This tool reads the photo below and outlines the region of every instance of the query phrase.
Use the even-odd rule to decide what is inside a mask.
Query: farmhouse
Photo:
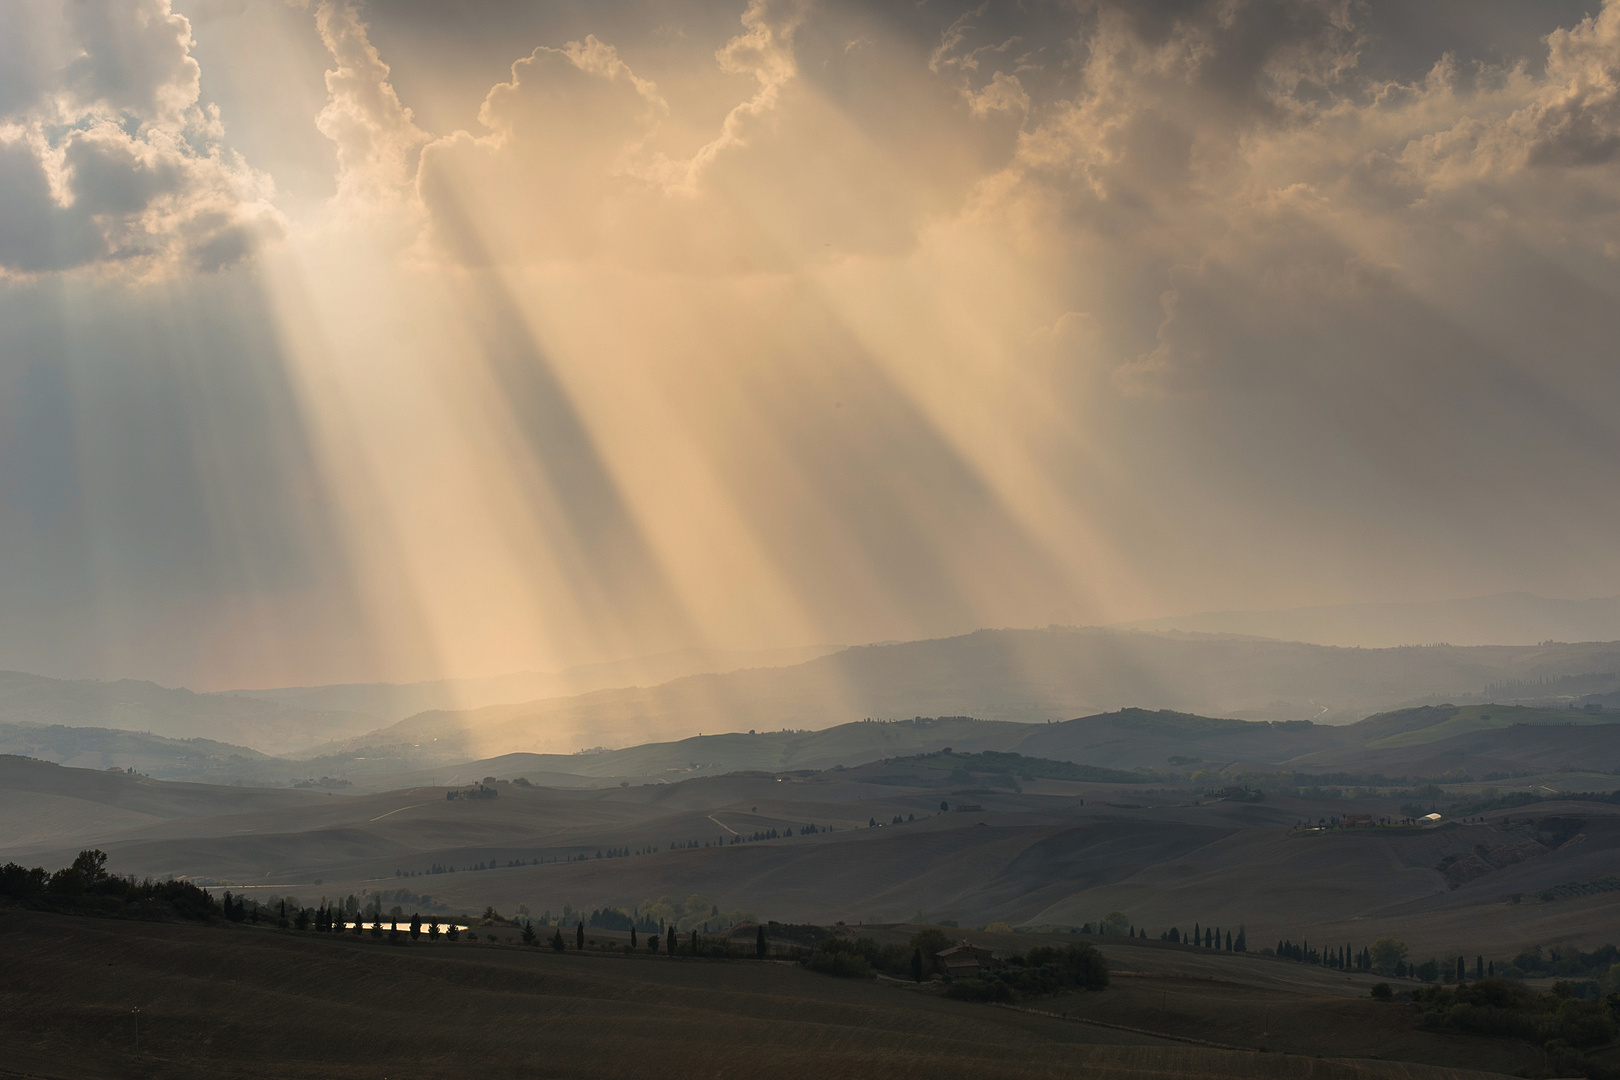
[[[994,965],[993,954],[988,950],[976,947],[963,940],[957,945],[936,954],[947,975],[951,977],[970,977],[982,970]]]

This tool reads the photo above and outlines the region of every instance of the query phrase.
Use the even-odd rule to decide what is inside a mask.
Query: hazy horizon
[[[1093,626],[1518,593],[1606,599],[1620,592],[1620,404],[1612,353],[1620,326],[1620,3],[1184,3],[879,8],[836,0],[523,5],[392,0],[44,0],[0,13],[0,669],[214,689],[424,681],[563,670],[690,649],[747,650],[947,637],[984,627]]]

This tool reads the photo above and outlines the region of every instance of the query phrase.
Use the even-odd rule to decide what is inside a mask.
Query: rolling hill
[[[245,782],[269,783],[284,782],[287,775],[300,769],[291,762],[244,747],[201,738],[173,739],[146,733],[96,727],[0,723],[0,754],[20,755],[75,767],[93,769],[130,769],[162,779],[207,780],[220,783]]]
[[[205,821],[236,814],[261,814],[324,802],[327,796],[304,791],[233,787],[163,781],[118,770],[76,768],[9,754],[0,754],[0,835],[7,837],[6,846],[19,852],[52,845],[67,846],[103,842],[123,831],[175,820]]]

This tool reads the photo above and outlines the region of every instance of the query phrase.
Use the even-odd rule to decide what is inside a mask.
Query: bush
[[[1541,994],[1510,980],[1489,978],[1453,989],[1434,987],[1414,992],[1423,1012],[1421,1023],[1430,1028],[1523,1039],[1541,1045],[1557,1039],[1572,1047],[1596,1046],[1613,1040],[1620,1031],[1615,1014],[1620,1008],[1620,998],[1592,1001],[1554,994]]]
[[[1394,997],[1392,987],[1387,983],[1381,982],[1376,984],[1371,988],[1370,995],[1373,999],[1381,1001],[1392,1001]]]

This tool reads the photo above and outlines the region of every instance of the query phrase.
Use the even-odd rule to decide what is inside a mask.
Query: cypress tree
[[[1229,952],[1233,952],[1233,939],[1230,930],[1226,931],[1225,951]]]
[[[566,948],[566,944],[561,933],[560,924],[555,931],[552,939],[551,944],[555,952],[560,953],[564,952]]]
[[[413,912],[412,918],[410,923],[409,932],[413,941],[420,939],[422,928],[421,919],[419,913]]]
[[[1200,943],[1201,939],[1199,924],[1195,921],[1194,929],[1192,933],[1192,944],[1197,945]]]
[[[699,942],[698,931],[695,926],[691,932],[691,949],[694,956],[698,955],[699,949]]]
[[[585,942],[585,934],[582,919],[577,923],[576,930],[576,949],[582,952]]]
[[[911,966],[914,982],[919,983],[922,981],[923,969],[923,959],[919,946],[914,951],[911,961]]]
[[[1456,971],[1457,981],[1460,985],[1466,981],[1466,960],[1460,955],[1457,960]]]
[[[1485,963],[1482,956],[1476,956],[1475,975],[1476,980],[1480,979],[1485,977]]]
[[[630,929],[630,946],[633,950],[638,946],[636,929],[633,924]]]
[[[757,927],[756,942],[756,957],[762,960],[767,956],[767,943],[763,923]]]
[[[667,926],[667,951],[669,956],[673,958],[676,953],[676,946],[677,942],[675,925],[672,923]]]

